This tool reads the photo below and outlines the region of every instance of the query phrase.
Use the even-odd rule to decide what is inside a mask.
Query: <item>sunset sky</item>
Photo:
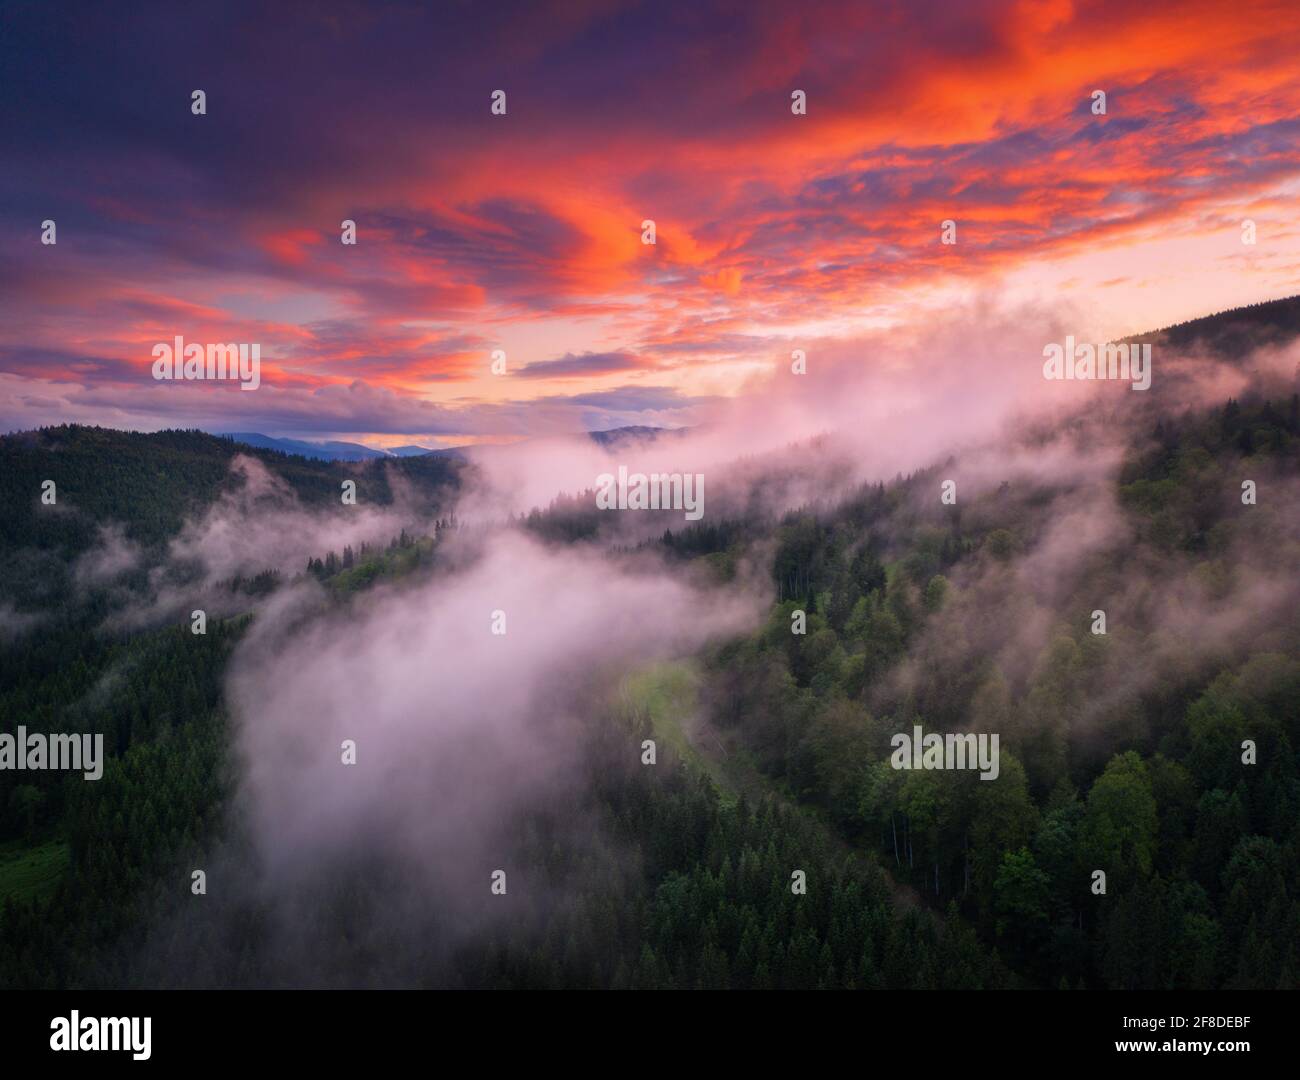
[[[935,325],[961,305],[1066,303],[1099,340],[1300,291],[1300,4],[1239,2],[745,3],[335,4],[292,6],[134,4],[90,11],[69,4],[7,3],[0,18],[0,432],[71,421],[145,430],[172,426],[435,447],[638,424],[692,425],[707,402],[748,391],[798,348],[842,347],[864,333]],[[260,342],[262,387],[154,382],[151,347],[180,335],[190,342]],[[508,374],[489,372],[492,349],[506,350]],[[944,219],[957,221],[957,245],[939,243]],[[357,245],[340,243],[342,220],[356,220]],[[192,90],[206,91],[207,115],[191,114]],[[57,245],[40,243],[44,219],[57,222]],[[807,92],[807,116],[791,113],[793,90]],[[495,89],[507,91],[507,115],[490,113]],[[1257,244],[1242,244],[1241,221],[1256,221]],[[657,244],[642,244],[642,220],[656,221]],[[1106,91],[1106,116],[1091,112],[1093,90]]]

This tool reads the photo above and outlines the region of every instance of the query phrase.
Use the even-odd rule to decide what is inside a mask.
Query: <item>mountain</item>
[[[231,432],[219,433],[221,437],[262,449],[268,449],[323,460],[361,461],[394,456],[414,456],[410,453],[394,454],[355,443],[336,441],[328,441],[319,443],[270,437],[259,433]],[[402,447],[402,450],[428,453],[422,448]]]
[[[225,432],[217,435],[249,446],[326,461],[358,461],[385,458],[400,458],[432,456],[463,460],[470,456],[473,447],[430,448],[414,444],[410,444],[384,449],[378,449],[355,443],[338,441],[312,442],[268,436],[260,433],[240,432]],[[629,426],[587,433],[591,440],[606,448],[612,448],[631,441],[654,439],[673,430],[646,426]]]
[[[384,611],[400,629],[431,616],[429,585],[451,595],[479,539],[470,530],[446,553],[426,531],[365,547],[334,529],[341,480],[356,478],[367,508],[425,496],[424,520],[440,515],[460,472],[456,451],[355,462],[318,460],[191,431],[131,433],[68,425],[0,437],[0,733],[102,732],[107,766],[97,783],[71,783],[56,770],[0,770],[0,988],[315,985],[951,988],[1294,988],[1300,951],[1300,594],[1300,550],[1293,529],[1300,481],[1300,397],[1287,392],[1133,416],[1084,415],[1060,445],[1116,452],[1119,467],[1080,471],[1030,433],[1017,434],[1006,458],[1051,460],[1000,485],[963,487],[961,508],[939,503],[940,465],[786,513],[758,498],[644,541],[647,573],[714,581],[761,604],[766,617],[686,659],[628,667],[608,704],[593,681],[589,707],[556,710],[551,692],[534,694],[519,715],[565,731],[564,793],[501,808],[502,862],[517,880],[547,881],[548,902],[498,935],[485,922],[456,923],[458,883],[401,874],[406,849],[306,876],[300,892],[217,889],[199,906],[183,895],[195,857],[252,876],[263,858],[240,791],[241,731],[253,727],[266,695],[229,696],[234,649],[264,665],[262,683],[311,684],[272,640],[277,627],[350,660],[354,618]],[[240,483],[230,467],[242,456],[257,459],[293,492],[298,551],[283,573],[255,571],[279,496],[250,499],[252,528],[222,529],[198,559],[171,539]],[[628,552],[622,526],[584,497],[517,521],[559,558],[590,561],[600,590]],[[993,784],[961,766],[900,772],[890,748],[921,724],[927,732],[995,733]],[[429,674],[410,686],[449,700],[471,654],[415,650]],[[653,771],[638,764],[641,740],[657,731],[681,734]],[[204,587],[226,550],[255,562],[251,576]],[[1261,305],[1252,337],[1286,336],[1285,309]],[[291,903],[303,949],[268,933]],[[413,692],[376,699],[366,722],[385,723]],[[579,606],[573,581],[537,577],[561,605]],[[1239,497],[1241,478],[1261,477],[1259,505]],[[574,634],[571,649],[603,655],[594,634]],[[590,436],[602,445],[650,433],[619,429]],[[805,897],[787,886],[793,866],[814,886]],[[388,662],[383,641],[355,671]],[[298,732],[332,730],[312,712]],[[207,608],[206,631],[194,633],[193,609]],[[181,619],[153,605],[176,595]],[[810,476],[810,457],[780,466]],[[1079,529],[1099,506],[1109,523]],[[1089,887],[1104,866],[1109,894]],[[1219,325],[1251,326],[1239,311]],[[356,925],[384,928],[358,941]]]
[[[0,604],[38,597],[42,588],[52,587],[47,575],[33,571],[31,559],[13,557],[20,548],[54,559],[70,559],[100,541],[100,526],[120,522],[130,540],[146,545],[162,544],[179,532],[185,521],[199,515],[230,487],[232,461],[240,455],[258,459],[290,488],[304,507],[322,507],[338,503],[340,477],[357,478],[371,504],[387,505],[394,499],[388,478],[401,476],[409,493],[435,501],[440,491],[457,483],[458,461],[432,455],[404,458],[384,455],[358,462],[307,457],[292,450],[258,446],[198,431],[127,432],[81,425],[66,425],[0,436],[0,504],[11,508],[0,516]],[[49,479],[56,483],[58,513],[50,514],[35,495]]]
[[[274,437],[258,433],[240,432],[218,433],[223,437],[250,446],[329,461],[357,461],[387,458],[402,458],[417,457],[439,454],[458,456],[460,452],[454,449],[439,450],[415,444],[409,444],[388,448],[374,448],[361,444],[343,441],[314,442]]]
[[[613,449],[626,443],[641,440],[650,441],[661,436],[679,433],[688,429],[667,429],[648,426],[627,426],[619,428],[587,432],[587,438],[607,449]],[[388,453],[399,456],[406,456],[404,452],[429,456],[448,458],[459,461],[465,461],[484,453],[490,453],[501,444],[481,444],[476,446],[451,447],[432,449],[420,447],[403,447],[391,448]],[[562,436],[561,438],[573,438],[577,436]],[[535,442],[540,440],[525,440],[525,442]]]
[[[1300,335],[1300,295],[1243,306],[1187,321],[1155,331],[1122,339],[1124,343],[1150,341],[1180,349],[1205,351],[1230,362],[1247,355],[1254,349],[1263,346],[1280,346]]]
[[[426,455],[437,452],[432,449],[417,445],[409,444],[396,447],[387,448],[387,454],[396,457],[414,457]]]
[[[645,440],[652,440],[675,429],[667,429],[648,426],[635,425],[599,431],[588,432],[589,438],[607,448],[617,446],[630,441]]]

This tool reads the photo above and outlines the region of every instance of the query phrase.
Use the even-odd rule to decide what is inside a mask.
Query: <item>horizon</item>
[[[440,451],[469,449],[479,444],[504,445],[528,441],[528,436],[501,440],[488,439],[480,440],[470,435],[457,445],[443,446],[424,446],[418,443],[396,443],[381,445],[337,437],[328,438],[284,432],[209,429],[160,426],[147,428],[135,427],[120,428],[101,424],[83,425],[136,434],[148,434],[169,431],[197,431],[214,436],[241,441],[238,436],[254,436],[286,443],[300,443],[322,448],[335,444],[355,446],[382,454],[404,449],[422,449],[433,454]],[[1210,321],[1271,304],[1300,300],[1300,293],[1253,302],[1195,316],[1174,324],[1135,333],[1131,337],[1155,336],[1198,323]],[[639,428],[656,432],[687,431],[699,425],[683,425],[674,427],[637,424],[624,424],[615,427],[586,429],[552,433],[549,437],[586,436],[615,433]],[[0,432],[0,437],[23,434],[41,429],[27,428]],[[66,421],[75,425],[79,421]]]
[[[405,443],[362,441],[357,438],[312,436],[290,433],[242,430],[219,430],[196,427],[159,426],[147,428],[121,428],[110,425],[90,423],[81,425],[130,434],[151,434],[172,431],[194,431],[256,447],[260,444],[245,441],[249,436],[284,445],[263,447],[290,454],[301,454],[293,446],[305,446],[323,450],[333,447],[351,447],[380,456],[396,457],[395,451],[419,449],[431,453],[471,450],[479,446],[508,447],[533,441],[528,435],[505,439],[465,436],[458,442],[444,446],[425,446],[415,442]],[[1251,302],[1194,316],[1176,323],[1128,335],[1130,339],[1153,338],[1200,324],[1213,324],[1240,314],[1258,313],[1256,309],[1300,300],[1300,292],[1292,295]],[[678,426],[660,426],[644,424],[624,424],[615,427],[549,432],[534,438],[552,439],[577,438],[632,431],[660,433],[698,433],[705,424],[686,424]],[[24,434],[64,424],[79,425],[80,421],[73,420],[39,427],[0,432],[0,438]],[[341,451],[332,457],[327,454],[305,456],[330,460],[357,461],[366,459],[346,456]],[[1172,354],[1176,358],[1185,351],[1176,348]],[[801,442],[810,435],[794,439],[792,444]],[[734,414],[728,419],[734,425],[738,417]]]

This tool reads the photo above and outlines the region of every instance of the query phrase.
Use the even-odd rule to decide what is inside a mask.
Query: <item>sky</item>
[[[796,350],[854,356],[856,342],[892,340],[909,356],[922,336],[973,307],[1060,306],[1081,338],[1102,340],[1300,291],[1300,5],[1289,3],[877,2],[331,4],[303,6],[3,3],[0,22],[0,432],[73,421],[141,431],[172,427],[433,446],[512,441],[630,425],[698,425],[716,404],[762,390]],[[188,343],[259,343],[262,385],[154,380],[152,348],[179,335]],[[356,222],[356,245],[340,242],[344,219]],[[862,365],[886,361],[875,347],[860,349]],[[943,221],[956,223],[956,244],[941,243]],[[56,243],[42,243],[45,220],[56,222]],[[1242,243],[1244,220],[1255,222],[1256,243]],[[1028,345],[1023,362],[1037,370],[1042,354]],[[493,350],[505,352],[505,373],[492,371]]]

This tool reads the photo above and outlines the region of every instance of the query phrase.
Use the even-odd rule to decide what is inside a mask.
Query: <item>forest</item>
[[[1236,397],[1185,411],[1080,417],[1068,431],[1022,433],[1029,457],[1061,437],[1086,446],[1101,426],[1123,451],[1115,474],[1056,477],[1021,469],[950,506],[937,496],[953,462],[862,485],[849,499],[776,511],[720,497],[734,511],[685,526],[678,515],[657,539],[601,544],[606,522],[586,498],[566,497],[506,525],[558,549],[585,544],[595,562],[648,556],[725,585],[757,558],[771,598],[760,626],[628,681],[622,698],[594,685],[560,731],[581,762],[572,781],[501,824],[501,846],[537,887],[512,893],[492,916],[458,918],[450,884],[417,882],[381,856],[318,870],[292,894],[293,932],[257,890],[220,893],[190,905],[190,866],[224,864],[256,878],[253,824],[242,811],[226,667],[268,600],[311,578],[316,611],[347,611],[372,593],[439,581],[469,465],[442,456],[346,465],[248,449],[196,431],[137,435],[72,425],[0,438],[0,596],[0,731],[102,732],[108,761],[97,783],[53,772],[0,774],[0,988],[383,986],[514,988],[1292,988],[1300,972],[1300,635],[1293,595],[1299,565],[1300,397]],[[235,575],[219,583],[230,601],[197,636],[186,617],[114,621],[125,594],[160,587],[150,572],[188,521],[241,484],[230,465],[237,453],[256,458],[308,511],[336,499],[340,478],[358,477],[378,507],[414,498],[427,527],[312,552],[296,566]],[[890,738],[911,729],[1000,734],[1000,774],[891,769]],[[108,584],[79,571],[109,522],[143,555]],[[42,513],[41,482],[55,475],[64,508]],[[650,738],[660,750],[656,769],[642,768],[634,751]],[[1241,499],[1242,477],[1258,483],[1258,504]],[[1106,526],[1094,537],[1080,523],[1080,510]]]

